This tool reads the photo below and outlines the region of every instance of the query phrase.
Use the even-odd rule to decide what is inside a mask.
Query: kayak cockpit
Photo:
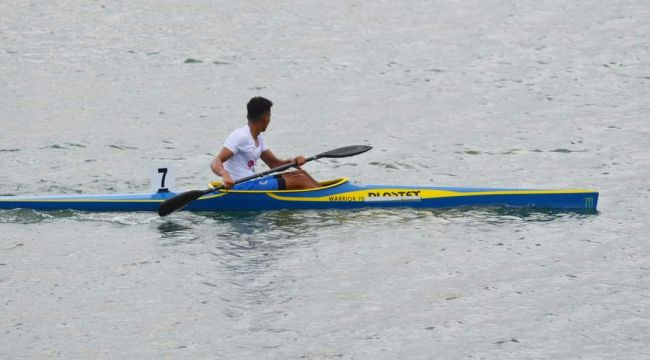
[[[287,193],[306,192],[315,191],[333,188],[344,184],[350,181],[348,178],[340,178],[336,179],[318,182],[322,185],[319,187],[310,189],[290,190],[229,190],[221,189],[217,191],[227,193],[249,193],[247,194],[256,193]],[[210,188],[217,188],[221,186],[222,182],[217,181],[213,181],[208,184]]]

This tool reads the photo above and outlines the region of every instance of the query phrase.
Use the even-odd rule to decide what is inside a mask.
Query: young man
[[[271,175],[234,185],[234,181],[255,174],[255,166],[260,157],[271,169],[295,161],[299,166],[305,164],[305,158],[301,155],[292,160],[280,160],[268,149],[262,134],[267,128],[270,122],[272,102],[264,97],[254,97],[247,104],[247,125],[232,132],[225,141],[224,146],[220,152],[211,163],[211,168],[214,173],[222,177],[225,189],[246,190],[275,190],[308,189],[321,186],[308,173],[301,169],[276,175]]]

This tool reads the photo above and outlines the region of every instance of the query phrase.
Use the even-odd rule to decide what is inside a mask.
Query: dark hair
[[[247,104],[247,119],[250,121],[258,121],[265,115],[269,112],[273,104],[271,101],[263,97],[252,97]]]

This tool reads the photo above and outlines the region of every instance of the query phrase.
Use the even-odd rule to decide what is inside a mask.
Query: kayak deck
[[[599,195],[597,191],[572,189],[566,190],[544,190],[522,189],[402,186],[370,185],[358,185],[350,183],[346,177],[321,183],[322,187],[306,190],[261,191],[235,190],[221,190],[208,194],[189,204],[184,210],[205,212],[295,209],[350,209],[372,207],[444,208],[494,206],[545,209],[582,210],[595,211]],[[158,193],[136,194],[52,196],[0,196],[0,209],[25,208],[39,210],[63,210],[128,212],[137,211],[157,211],[161,202],[178,195],[174,192],[156,192]]]

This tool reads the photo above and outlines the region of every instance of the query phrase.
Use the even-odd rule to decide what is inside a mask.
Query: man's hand
[[[300,169],[300,166],[304,165],[306,162],[306,158],[305,160],[304,156],[299,156],[293,159],[295,160],[292,161],[296,162],[298,168]]]
[[[222,178],[224,187],[227,190],[231,189],[234,185],[234,181],[227,171],[225,172]]]

